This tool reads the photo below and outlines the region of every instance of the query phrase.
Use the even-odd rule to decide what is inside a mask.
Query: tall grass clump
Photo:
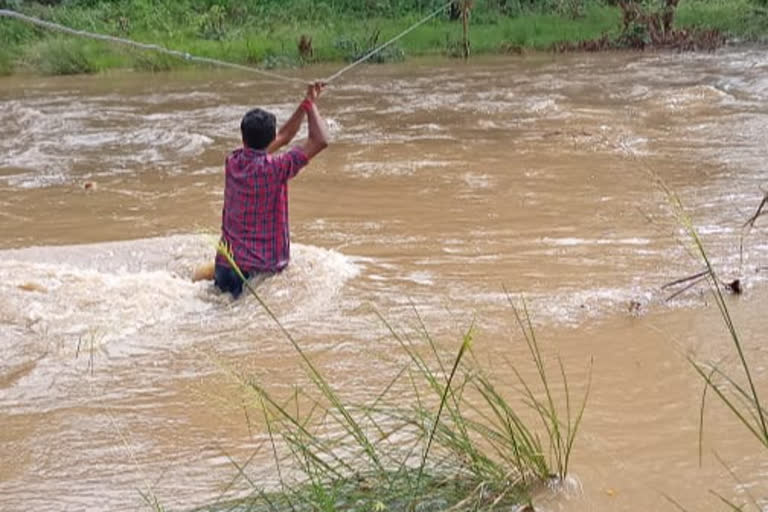
[[[737,374],[729,374],[717,364],[702,363],[689,356],[690,362],[705,384],[701,402],[701,411],[702,419],[706,403],[707,391],[713,392],[719,399],[764,448],[768,449],[768,409],[759,394],[754,381],[753,372],[745,354],[744,342],[734,322],[726,300],[723,285],[713,265],[703,242],[690,217],[686,212],[680,198],[657,177],[657,182],[665,192],[673,208],[679,224],[683,227],[693,246],[694,252],[704,265],[712,297],[717,306],[738,361]]]
[[[398,34],[444,3],[438,0],[317,1],[313,0],[78,0],[35,2],[0,0],[0,5],[6,5],[30,15],[81,30],[152,43],[196,55],[243,63],[282,67],[296,65],[298,40],[304,35],[313,39],[312,62],[337,61],[361,56],[379,31],[383,41]],[[473,2],[470,36],[473,53],[522,53],[522,49],[589,48],[591,42],[604,40],[613,43],[623,14],[615,3],[602,0],[486,0]],[[768,9],[752,0],[700,0],[680,2],[678,26],[703,30],[716,29],[733,37],[760,39],[768,35]],[[404,56],[454,54],[462,36],[461,24],[447,8],[444,13],[422,26],[376,57],[379,62],[400,61]],[[52,36],[49,32],[15,20],[0,19],[0,46],[18,46],[28,51]],[[99,69],[130,66],[149,71],[169,70],[168,62],[155,59],[105,59],[89,55]],[[66,73],[89,72],[81,61],[60,66]],[[80,43],[87,47],[90,43],[81,39]]]
[[[181,67],[183,64],[179,59],[168,55],[152,52],[136,52],[132,57],[132,66],[134,70],[139,71],[156,73],[157,72],[167,72]]]
[[[446,356],[427,330],[416,311],[419,327],[405,333],[399,332],[381,315],[376,313],[406,356],[404,365],[378,395],[361,404],[344,397],[346,390],[338,391],[311,360],[298,342],[266,305],[249,282],[243,279],[247,288],[298,354],[312,386],[287,398],[275,395],[264,383],[248,375],[231,372],[250,397],[251,407],[262,420],[268,448],[280,484],[267,490],[252,482],[253,494],[245,499],[215,503],[204,510],[247,510],[260,511],[307,510],[486,510],[528,503],[537,484],[565,479],[588,391],[578,406],[574,406],[564,366],[559,361],[555,379],[550,376],[526,309],[512,306],[538,377],[532,380],[511,369],[524,391],[515,391],[499,384],[477,364],[473,349],[474,327],[467,329],[455,354]],[[235,270],[243,277],[225,245],[218,248]],[[234,463],[239,477],[249,481],[244,465]]]
[[[735,373],[730,373],[722,369],[720,365],[715,363],[702,363],[689,356],[690,362],[705,384],[701,399],[700,424],[703,430],[703,418],[708,390],[712,391],[718,398],[764,448],[768,450],[768,410],[756,387],[751,366],[745,355],[744,342],[734,323],[724,295],[721,282],[712,266],[701,239],[695,229],[690,225],[690,234],[706,268],[711,292],[719,311],[735,353],[738,357],[738,367]]]
[[[55,38],[42,41],[35,45],[26,56],[26,61],[34,70],[47,75],[61,75],[90,74],[99,71],[96,62],[87,51],[87,47],[82,42],[66,38]]]
[[[753,0],[712,0],[705,2],[700,1],[696,2],[688,1],[681,2],[677,12],[676,21],[677,26],[696,29],[718,29],[732,37],[753,41],[758,40],[765,40],[768,29],[768,10]]]
[[[725,283],[720,280],[703,242],[691,218],[687,213],[679,196],[673,191],[657,176],[651,172],[651,176],[665,194],[679,224],[684,230],[692,245],[693,253],[704,265],[710,291],[719,312],[738,362],[734,370],[724,370],[721,363],[699,361],[692,355],[687,356],[689,362],[705,385],[700,398],[699,419],[699,458],[701,462],[703,449],[704,418],[708,396],[713,393],[717,398],[763,448],[768,450],[768,407],[758,391],[751,366],[746,356],[744,341],[735,324],[729,308],[723,288]],[[746,505],[737,505],[714,491],[710,491],[730,510],[746,511]],[[718,455],[719,461],[739,485],[738,479],[735,474]],[[761,506],[751,497],[755,511],[762,511]],[[668,497],[670,501],[680,510],[686,511],[679,503]]]
[[[13,73],[14,66],[13,59],[10,52],[0,48],[0,76],[7,76]]]

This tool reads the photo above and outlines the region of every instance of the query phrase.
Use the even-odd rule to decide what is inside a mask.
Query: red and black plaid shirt
[[[231,246],[235,261],[244,272],[278,272],[287,266],[290,256],[290,246],[287,181],[295,176],[309,162],[302,148],[295,147],[288,152],[278,155],[270,155],[265,151],[242,148],[233,151],[226,160],[226,175],[222,221],[222,239]],[[229,267],[228,260],[217,254],[217,264]]]

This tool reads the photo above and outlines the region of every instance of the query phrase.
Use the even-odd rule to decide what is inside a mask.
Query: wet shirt
[[[302,148],[295,147],[288,152],[278,155],[271,155],[264,151],[243,148],[233,151],[226,160],[225,196],[222,217],[222,239],[231,246],[234,259],[244,272],[278,272],[288,264],[290,256],[290,246],[287,181],[296,175],[309,162]],[[227,260],[219,254],[216,263],[229,268]]]

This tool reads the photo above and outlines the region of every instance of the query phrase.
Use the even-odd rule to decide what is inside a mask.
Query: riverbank
[[[388,16],[378,11],[373,18],[349,11],[335,12],[325,4],[281,9],[251,10],[241,7],[194,8],[190,2],[157,2],[151,8],[138,1],[102,3],[90,7],[66,6],[53,7],[23,2],[4,2],[26,14],[78,29],[155,44],[196,55],[267,68],[285,68],[320,62],[339,62],[351,60],[417,22],[426,11],[406,11]],[[131,68],[143,71],[166,71],[191,65],[173,57],[44,31],[14,20],[0,19],[0,75],[29,72],[49,75],[91,73],[117,68]],[[472,54],[519,54],[530,50],[549,51],[559,43],[574,43],[597,39],[603,36],[618,37],[622,28],[622,12],[618,7],[588,2],[575,17],[570,13],[535,11],[524,11],[510,14],[479,5],[474,11],[470,28]],[[768,35],[768,11],[751,0],[724,1],[720,0],[683,1],[676,11],[675,28],[721,31],[730,41],[760,41]],[[446,16],[420,27],[378,57],[377,61],[391,61],[413,56],[445,55],[460,56],[462,49],[462,25]],[[306,42],[301,48],[302,35]]]

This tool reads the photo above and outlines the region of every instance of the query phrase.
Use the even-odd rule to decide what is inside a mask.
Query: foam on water
[[[589,239],[573,237],[565,237],[559,238],[549,237],[545,237],[541,240],[543,244],[558,246],[576,246],[599,245],[630,245],[635,246],[648,245],[651,241],[646,238],[632,238],[610,239]]]
[[[27,188],[48,186],[65,182],[72,177],[72,172],[83,165],[108,169],[146,163],[177,165],[179,157],[197,156],[214,141],[207,133],[199,131],[199,117],[208,118],[211,125],[222,125],[219,111],[210,114],[204,109],[198,116],[196,109],[173,115],[156,114],[158,118],[126,132],[125,123],[140,120],[140,105],[128,105],[121,109],[107,108],[109,101],[103,97],[92,97],[88,101],[64,102],[55,97],[43,100],[35,98],[0,102],[0,124],[5,127],[5,135],[0,142],[0,167],[13,168],[27,171],[6,176],[6,180],[11,186]],[[60,134],[56,140],[51,139],[51,133]],[[132,151],[125,152],[125,146],[133,147]],[[116,157],[117,152],[124,156]]]
[[[289,325],[308,324],[312,319],[316,319],[334,309],[334,304],[346,282],[359,274],[359,268],[350,258],[336,251],[322,249],[317,247],[294,244],[292,248],[292,263],[286,270],[258,284],[257,290],[262,299],[268,304],[282,321]],[[244,300],[232,302],[234,310],[241,312],[252,310],[256,305],[253,298],[246,295]],[[254,319],[250,323],[261,323],[264,319]]]
[[[385,162],[367,161],[356,162],[348,167],[356,177],[368,178],[382,176],[409,176],[427,169],[446,168],[452,166],[454,162],[433,160],[407,160],[403,161],[389,161]]]
[[[23,343],[30,339],[44,340],[66,354],[72,355],[80,342],[97,340],[107,353],[120,353],[128,346],[141,350],[141,341],[145,336],[169,333],[186,324],[195,323],[203,316],[211,323],[231,322],[233,315],[256,305],[247,300],[232,302],[228,295],[220,295],[209,282],[191,282],[192,268],[213,258],[215,238],[199,235],[76,246],[36,248],[0,252],[0,316],[6,329],[18,332],[0,341],[0,348],[7,343]],[[259,293],[285,320],[308,320],[328,307],[347,280],[356,275],[357,267],[341,253],[294,243],[292,263],[287,270],[259,284]]]
[[[57,339],[68,338],[73,340],[96,339],[106,344],[134,335],[145,327],[181,321],[188,314],[201,313],[211,308],[215,302],[207,298],[204,287],[164,271],[153,271],[132,273],[123,271],[114,273],[68,266],[12,261],[0,263],[0,276],[3,280],[0,290],[7,299],[0,307],[4,317],[11,318],[14,323],[25,326],[30,334]],[[74,352],[76,344],[69,348]],[[33,280],[24,280],[29,275]]]
[[[727,100],[732,99],[732,96],[723,90],[711,85],[697,85],[694,86],[671,89],[667,91],[660,91],[654,94],[650,102],[664,109],[675,111],[684,111],[688,112],[695,108],[710,109]]]
[[[141,172],[149,164],[155,169],[195,170],[196,158],[222,139],[236,141],[240,118],[252,105],[220,103],[218,95],[210,93],[158,93],[149,95],[123,96],[111,94],[83,98],[75,91],[54,96],[32,96],[0,102],[0,125],[4,127],[4,135],[0,141],[0,168],[17,170],[0,177],[13,187],[36,188],[62,184],[83,176]],[[281,119],[286,119],[293,111],[295,104],[267,105]],[[330,118],[331,132],[341,132],[340,123]],[[51,133],[59,134],[55,141],[51,139]],[[152,111],[147,111],[147,104],[152,105]]]
[[[74,246],[44,247],[0,251],[0,383],[0,406],[5,412],[38,412],[77,406],[91,395],[84,378],[96,367],[95,385],[101,385],[113,375],[140,370],[142,388],[162,392],[165,361],[175,353],[195,353],[209,350],[209,342],[214,339],[218,353],[252,351],[253,345],[242,339],[258,339],[261,351],[280,350],[285,343],[264,333],[273,332],[274,323],[248,293],[238,300],[217,291],[211,282],[191,282],[193,269],[213,258],[215,237],[204,235],[182,235],[161,238]],[[338,325],[344,285],[358,273],[358,266],[339,252],[294,243],[291,264],[285,271],[255,284],[259,294],[286,327],[297,334]],[[115,400],[130,391],[119,387]],[[232,336],[232,332],[244,332],[243,336]]]

